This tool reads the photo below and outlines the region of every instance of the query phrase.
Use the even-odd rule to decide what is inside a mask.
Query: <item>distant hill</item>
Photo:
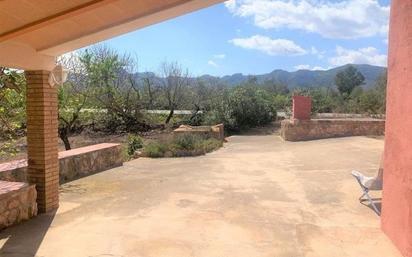
[[[239,73],[221,77],[216,77],[209,75],[204,75],[197,78],[208,81],[211,80],[219,81],[230,86],[235,86],[241,83],[247,82],[250,78],[256,78],[258,83],[263,83],[267,81],[270,81],[277,84],[285,85],[291,89],[299,87],[301,88],[310,87],[335,87],[334,79],[337,73],[345,69],[350,64],[324,71],[318,70],[314,71],[310,70],[300,70],[292,72],[281,70],[275,70],[270,73],[258,75],[246,75]],[[384,67],[375,66],[363,64],[353,64],[352,66],[356,67],[365,77],[365,88],[369,88],[373,86],[378,78],[388,69]],[[155,75],[152,73],[138,73],[139,78]]]
[[[256,75],[252,75],[234,74],[230,76],[225,76],[220,79],[229,85],[236,85],[240,83],[245,82],[250,78],[255,77],[259,83],[267,81],[272,81],[275,83],[286,85],[290,88],[305,87],[335,87],[334,80],[337,73],[345,69],[348,65],[343,66],[323,71],[301,70],[290,72],[282,70],[275,70],[268,74]],[[374,85],[376,81],[383,72],[386,72],[386,68],[377,66],[367,65],[352,65],[355,67],[365,76],[365,88],[368,88]]]

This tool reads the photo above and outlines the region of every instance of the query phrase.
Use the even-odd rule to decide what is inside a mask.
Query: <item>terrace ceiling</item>
[[[129,32],[218,3],[225,0],[57,0],[0,0],[0,66],[4,66],[23,69],[43,69],[50,70],[54,65],[56,56]]]

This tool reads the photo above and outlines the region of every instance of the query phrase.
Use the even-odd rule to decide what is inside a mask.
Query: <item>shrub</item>
[[[223,142],[214,138],[211,138],[204,140],[198,143],[197,147],[195,148],[202,149],[203,151],[203,153],[208,153],[218,149],[219,148],[223,146]]]
[[[137,150],[143,148],[143,140],[140,136],[132,134],[129,134],[127,140],[127,144],[128,148],[127,149],[127,153],[129,156],[133,156]]]
[[[1,88],[1,79],[0,81],[0,132],[0,138],[6,138],[10,134],[15,135],[17,131],[25,126],[24,124],[26,120],[25,99],[25,87],[21,86],[23,87],[19,90],[7,88]]]
[[[250,85],[241,86],[225,91],[219,98],[214,105],[212,109],[208,111],[204,119],[205,125],[210,125],[220,123],[224,123],[226,128],[230,130],[238,130],[243,128],[247,128],[265,125],[276,119],[276,114],[275,101],[273,101],[273,96],[269,94],[266,90]]]
[[[154,158],[165,157],[174,157],[195,156],[199,156],[220,148],[223,144],[221,141],[214,138],[209,138],[204,136],[189,134],[182,134],[174,137],[163,142],[158,141],[154,141],[150,143],[145,146],[143,151],[145,156]]]
[[[19,150],[16,144],[16,140],[9,136],[8,141],[0,144],[0,158],[7,158],[15,156],[18,152],[19,154]]]
[[[254,127],[264,125],[269,123],[276,118],[276,111],[274,107],[272,98],[265,90],[252,87],[245,86],[236,88],[231,92],[229,99],[229,105],[231,116],[234,120],[234,124],[230,124],[234,127],[239,128],[243,128]]]
[[[172,143],[175,148],[181,150],[190,150],[188,151],[195,149],[196,144],[203,139],[202,137],[191,134],[182,134],[184,135],[179,135],[173,138]]]
[[[164,156],[168,149],[168,145],[165,143],[163,143],[158,141],[154,141],[149,143],[144,147],[143,154],[148,157],[155,158],[164,157]]]

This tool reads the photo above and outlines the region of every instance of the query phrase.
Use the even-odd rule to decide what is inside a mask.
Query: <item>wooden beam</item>
[[[61,12],[41,19],[27,24],[15,29],[8,31],[4,33],[0,34],[0,42],[5,41],[10,39],[32,31],[39,29],[43,27],[63,20],[80,14],[100,7],[119,0],[94,0],[83,4]]]

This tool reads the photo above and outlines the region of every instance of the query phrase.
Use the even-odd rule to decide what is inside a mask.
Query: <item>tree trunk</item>
[[[169,124],[170,121],[174,114],[174,109],[171,109],[169,114],[165,122],[165,124]]]
[[[71,150],[71,147],[70,142],[68,138],[68,133],[66,128],[59,128],[59,133],[58,133],[60,138],[63,142],[66,150]]]
[[[195,109],[191,116],[189,120],[191,120],[191,121],[196,117],[200,110],[200,107],[196,105],[195,104]]]

